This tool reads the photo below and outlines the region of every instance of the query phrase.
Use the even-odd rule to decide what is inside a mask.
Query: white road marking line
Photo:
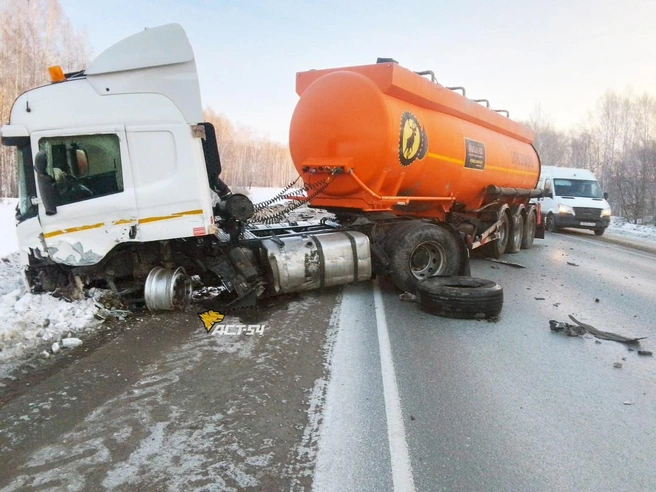
[[[373,285],[374,303],[376,316],[382,377],[391,461],[394,488],[395,492],[414,492],[415,490],[412,468],[408,449],[398,388],[394,367],[382,295],[378,282],[376,280]]]
[[[638,252],[632,249],[628,246],[617,246],[609,244],[603,241],[595,241],[572,236],[565,236],[578,241],[595,245],[602,245],[608,248],[642,257],[649,259],[653,259],[654,256],[646,253]]]

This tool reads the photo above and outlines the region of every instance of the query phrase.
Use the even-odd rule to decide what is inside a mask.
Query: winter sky
[[[526,119],[538,102],[562,130],[580,122],[606,90],[648,92],[656,97],[656,36],[654,29],[656,0],[422,0],[395,2],[367,0],[140,0],[114,0],[110,2],[90,2],[86,0],[59,0],[75,27],[86,28],[94,55],[115,42],[148,27],[177,22],[185,28],[195,50],[204,104],[265,136],[281,142],[287,142],[288,126],[297,98],[294,89],[296,71],[373,63],[377,57],[392,57],[413,71],[432,69],[442,85],[465,85],[469,97],[489,99],[494,108],[508,109],[514,119]]]

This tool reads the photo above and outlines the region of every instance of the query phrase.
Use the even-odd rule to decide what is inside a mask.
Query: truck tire
[[[557,232],[558,230],[555,223],[555,217],[553,213],[549,213],[546,217],[545,222],[545,227],[547,231],[552,232]]]
[[[501,219],[502,223],[498,231],[500,235],[500,238],[487,244],[483,247],[484,256],[499,259],[506,251],[509,240],[509,220],[507,214],[503,212]]]
[[[532,246],[535,238],[535,234],[537,226],[537,219],[535,211],[530,211],[526,216],[524,225],[524,229],[521,246],[522,249],[530,249]]]
[[[520,252],[523,238],[524,230],[524,217],[520,213],[511,215],[510,224],[508,243],[506,249],[506,253],[514,254]]]
[[[451,318],[470,319],[481,319],[497,317],[500,313],[503,305],[503,288],[494,281],[479,278],[456,276],[450,277],[435,277],[419,282],[417,289],[418,297],[421,309],[429,313]]]
[[[458,272],[461,256],[456,237],[448,231],[441,227],[436,225],[418,221],[414,221],[410,224],[403,224],[388,231],[388,238],[386,242],[385,251],[390,261],[390,273],[391,279],[395,286],[401,290],[412,293],[416,293],[417,283],[421,280],[440,275],[453,275]]]
[[[598,236],[602,236],[604,234],[605,230],[605,228],[596,228],[598,229],[594,229],[594,234]]]

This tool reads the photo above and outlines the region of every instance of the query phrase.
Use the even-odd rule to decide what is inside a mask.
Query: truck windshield
[[[554,179],[555,194],[559,196],[594,198],[602,198],[603,195],[600,187],[596,181],[592,180],[564,179]]]

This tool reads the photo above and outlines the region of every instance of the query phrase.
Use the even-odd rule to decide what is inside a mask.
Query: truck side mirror
[[[607,200],[609,196],[608,192],[604,192],[603,194],[603,198],[606,200]]]
[[[53,215],[57,213],[57,208],[56,204],[58,195],[55,186],[54,179],[47,172],[47,157],[45,153],[40,150],[35,157],[35,161],[34,168],[36,172],[38,188],[41,196],[41,200],[45,210],[46,215]]]

